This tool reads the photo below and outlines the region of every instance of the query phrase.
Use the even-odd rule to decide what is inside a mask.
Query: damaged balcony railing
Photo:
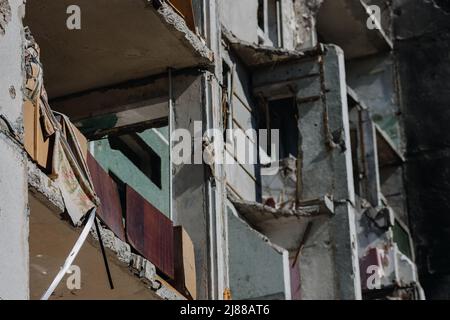
[[[402,210],[401,201],[403,194],[401,180],[395,177],[401,174],[404,157],[397,149],[387,134],[373,121],[369,108],[359,98],[355,91],[348,87],[349,109],[349,114],[351,126],[351,139],[356,197],[356,204],[358,211],[356,218],[356,229],[358,236],[358,252],[362,292],[365,299],[393,298],[406,299],[424,299],[423,293],[418,280],[416,267],[414,263],[410,236],[403,226],[398,210]],[[395,210],[389,205],[389,201],[383,196],[383,191],[387,191],[397,205]],[[395,231],[404,231],[406,239],[399,239]],[[388,185],[385,180],[397,179],[395,185]]]

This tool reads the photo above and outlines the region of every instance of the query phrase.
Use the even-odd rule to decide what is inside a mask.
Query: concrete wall
[[[0,119],[0,203],[0,299],[27,299],[29,295],[28,262],[28,221],[27,198],[27,185],[25,159],[19,143],[14,141],[3,119]],[[0,115],[4,116],[18,135],[22,132],[22,94],[21,90],[23,82],[22,59],[22,46],[23,32],[21,19],[24,9],[20,0],[1,0],[0,5],[1,14],[0,19]]]
[[[194,244],[196,260],[197,282],[197,299],[207,299],[209,296],[209,242],[208,216],[207,205],[205,167],[201,164],[184,164],[173,166],[173,217],[174,225],[182,225],[186,230],[190,236]],[[189,142],[192,146],[192,159],[194,159],[195,143],[201,147],[202,126],[198,132],[194,126],[194,121],[203,121],[204,95],[204,85],[203,76],[196,74],[191,75],[180,76],[174,84],[174,96],[176,96],[174,111],[174,129],[187,129],[194,138]]]
[[[299,200],[317,199],[327,195],[332,196],[335,203],[335,216],[316,223],[315,236],[308,240],[305,256],[300,258],[300,266],[302,282],[302,297],[309,299],[361,299],[359,276],[354,205],[355,201],[352,162],[351,155],[346,83],[343,52],[335,46],[326,46],[323,56],[278,65],[276,70],[259,70],[254,74],[253,81],[257,91],[269,97],[289,93],[288,87],[296,88],[296,95],[298,111],[299,149],[300,169],[297,174],[300,181]],[[318,265],[322,266],[320,271],[315,269]],[[286,86],[276,86],[277,82]],[[325,95],[322,88],[327,88]]]
[[[348,61],[346,63],[348,85],[356,92],[361,100],[364,101],[371,112],[373,120],[387,133],[400,151],[404,147],[401,123],[401,115],[397,93],[396,73],[394,60],[390,53],[384,53],[364,58]]]
[[[237,38],[253,43],[258,43],[257,30],[258,23],[257,16],[258,0],[226,0],[221,2],[222,18],[222,22],[225,28],[232,32]]]
[[[227,209],[228,242],[229,271],[230,286],[232,298],[237,300],[244,299],[291,299],[288,251],[272,244],[266,237],[253,229],[243,220],[239,217],[233,207],[229,206]]]
[[[396,54],[400,79],[407,145],[406,183],[408,195],[408,205],[411,227],[416,247],[416,258],[418,265],[420,279],[428,299],[450,299],[450,264],[447,255],[450,249],[450,203],[449,199],[450,189],[450,134],[448,128],[450,117],[450,92],[448,88],[448,80],[450,76],[450,61],[448,53],[450,49],[450,9],[446,1],[425,1],[397,0],[395,4]]]
[[[258,130],[258,109],[251,92],[251,77],[250,73],[236,56],[231,52],[224,51],[223,55],[225,56],[231,65],[232,78],[231,99],[231,118],[232,123],[231,128],[234,130],[238,130],[245,134],[245,144],[252,147],[246,150],[246,158],[251,151],[256,161],[257,137],[246,130]],[[259,169],[255,162],[251,164],[247,161],[238,157],[238,150],[242,150],[243,146],[238,144],[235,139],[227,149],[228,156],[235,159],[236,164],[230,164],[226,165],[227,185],[237,197],[253,201],[260,198],[259,186]]]

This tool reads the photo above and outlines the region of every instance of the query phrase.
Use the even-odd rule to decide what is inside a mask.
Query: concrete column
[[[29,268],[28,235],[27,180],[25,158],[21,142],[22,124],[22,91],[24,73],[22,68],[23,50],[23,31],[22,20],[24,9],[24,5],[21,0],[0,0],[0,75],[0,177],[0,242],[1,246],[0,255],[0,299],[29,299]]]
[[[344,57],[342,50],[334,46],[325,46],[323,55],[318,59],[320,79],[311,80],[312,85],[300,86],[297,94],[299,115],[299,127],[301,152],[300,199],[304,200],[318,198],[325,195],[333,196],[335,206],[335,215],[323,221],[316,221],[310,238],[305,244],[305,248],[300,259],[300,271],[302,282],[301,294],[304,299],[361,299],[361,290],[358,259],[354,204],[355,199],[352,169]],[[319,89],[321,93],[320,98],[313,99]],[[306,99],[305,95],[312,97]]]

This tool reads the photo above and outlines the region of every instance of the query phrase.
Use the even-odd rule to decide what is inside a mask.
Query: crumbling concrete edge
[[[300,205],[298,209],[287,209],[283,208],[277,209],[264,204],[251,201],[237,199],[231,195],[228,195],[228,198],[234,206],[238,208],[245,206],[252,209],[254,211],[263,214],[268,214],[272,215],[275,219],[284,218],[295,217],[299,219],[304,218],[310,218],[327,215],[331,217],[334,213],[334,206],[332,200],[326,196],[320,199],[316,199],[309,204],[303,205],[305,206]]]
[[[138,277],[153,291],[161,298],[167,300],[185,300],[186,298],[180,294],[176,294],[172,288],[172,290],[160,282],[156,273],[156,267],[149,261],[139,255],[132,253],[130,245],[116,237],[114,233],[108,229],[102,226],[101,222],[98,220],[101,234],[104,246],[112,251],[113,255],[117,258],[117,262],[130,269],[133,274]],[[28,179],[28,188],[31,193],[44,204],[49,207],[50,211],[61,213],[65,211],[65,205],[60,190],[54,181],[49,178],[32,160],[28,159],[27,163]],[[92,238],[88,240],[94,245],[99,248],[98,236],[94,227],[91,231]]]
[[[172,289],[168,287],[160,281],[157,275],[155,265],[143,257],[137,254],[131,252],[131,248],[129,244],[116,237],[112,231],[103,226],[99,219],[98,222],[99,227],[103,243],[105,247],[112,251],[121,264],[129,268],[130,271],[136,276],[151,290],[155,292],[158,296],[165,300],[186,300],[186,298],[180,294],[178,294]],[[91,228],[91,234],[96,246],[99,247],[98,236],[95,229]]]
[[[173,31],[183,44],[187,47],[196,51],[203,59],[202,66],[209,68],[213,68],[214,57],[214,53],[210,50],[202,39],[191,31],[187,25],[184,19],[180,16],[172,9],[170,5],[166,4],[165,2],[161,2],[161,6],[156,10],[157,14],[162,21],[169,29]]]
[[[59,188],[54,181],[49,178],[32,160],[28,159],[27,163],[28,179],[28,189],[34,196],[40,200],[49,207],[53,211],[60,212],[58,213],[64,212],[65,208],[64,202]]]

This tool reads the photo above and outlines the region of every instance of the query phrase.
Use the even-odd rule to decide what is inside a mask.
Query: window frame
[[[258,44],[267,46],[271,46],[279,48],[283,48],[283,34],[282,11],[282,0],[258,0],[257,19],[258,19],[257,30]],[[274,33],[271,28],[271,18],[274,22],[276,29]],[[262,14],[263,20],[260,24],[260,16],[261,4],[263,10]],[[275,37],[271,34],[276,33]],[[261,29],[261,23],[264,26]]]

